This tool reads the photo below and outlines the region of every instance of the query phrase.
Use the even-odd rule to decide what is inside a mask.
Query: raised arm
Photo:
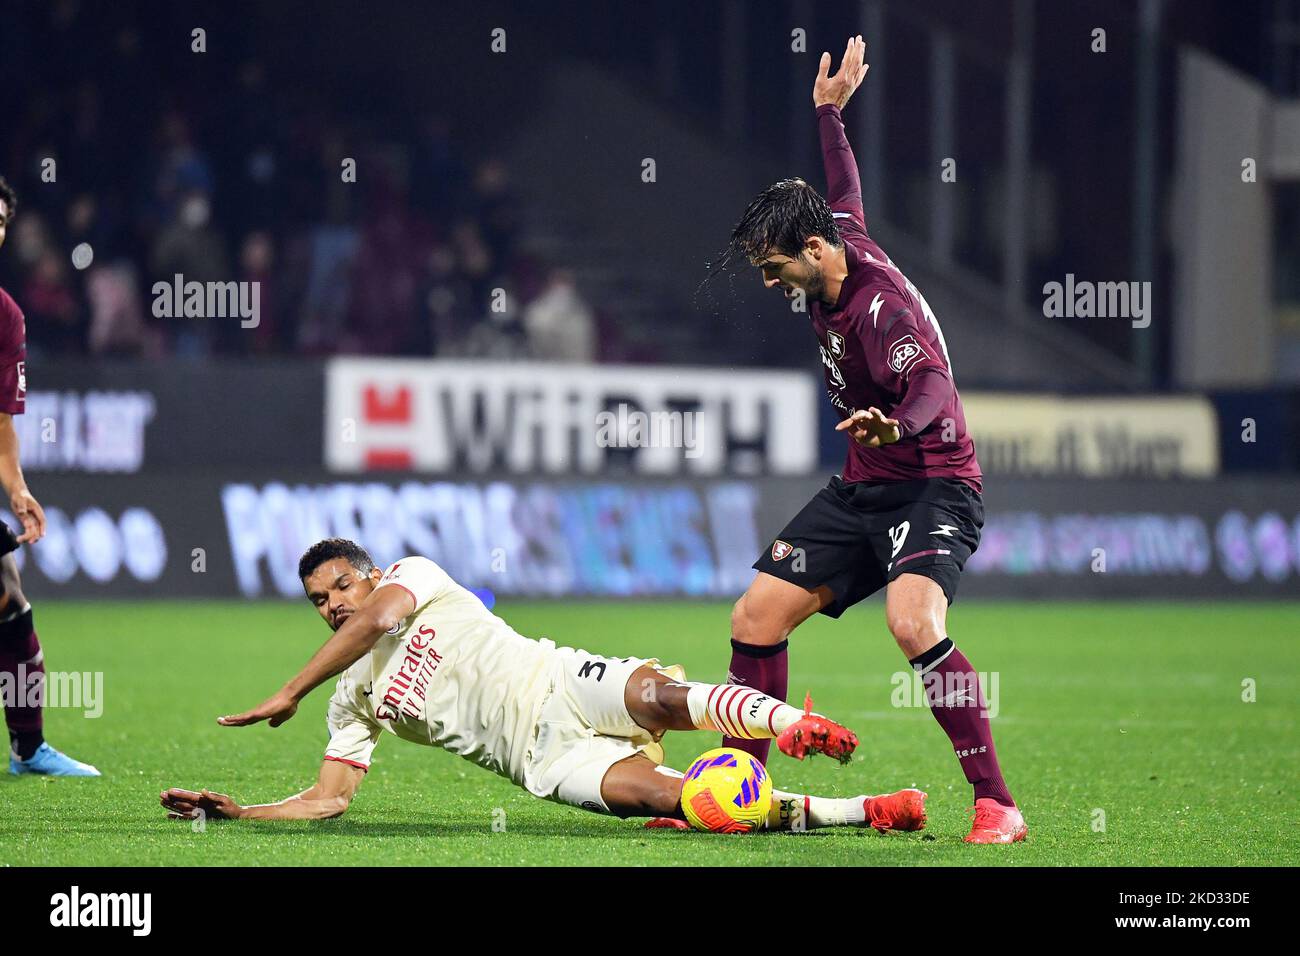
[[[817,113],[819,134],[827,185],[826,199],[835,213],[849,213],[866,230],[859,173],[854,155],[847,139],[840,112],[863,81],[869,68],[865,61],[865,43],[860,35],[849,39],[839,68],[834,76],[830,76],[831,54],[824,52],[821,57],[818,75],[814,83],[813,98]]]
[[[293,717],[300,701],[322,682],[338,674],[358,660],[371,649],[381,636],[411,614],[415,607],[415,600],[410,591],[400,586],[383,586],[376,589],[316,653],[296,676],[278,692],[256,708],[237,715],[219,717],[218,722],[225,726],[243,726],[267,720],[273,728]]]
[[[226,795],[204,789],[197,792],[174,788],[161,792],[160,799],[169,819],[195,819],[201,817],[217,819],[318,819],[336,817],[345,812],[365,776],[365,770],[349,764],[328,759],[322,762],[316,784],[300,793],[271,804],[242,806]]]

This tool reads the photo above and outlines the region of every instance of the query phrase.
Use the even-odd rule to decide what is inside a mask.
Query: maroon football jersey
[[[809,309],[821,353],[830,401],[845,419],[857,410],[876,407],[892,418],[908,397],[910,388],[942,395],[936,414],[905,429],[898,443],[867,449],[849,437],[844,481],[899,481],[939,477],[960,479],[980,491],[981,473],[952,374],[946,343],[937,321],[923,296],[868,235],[858,172],[837,106],[827,105],[817,109],[819,132],[828,184],[827,197],[844,243],[848,272],[833,308],[815,300]]]
[[[11,415],[22,414],[25,409],[26,383],[25,368],[26,350],[24,317],[16,302],[4,289],[0,287],[0,411]]]

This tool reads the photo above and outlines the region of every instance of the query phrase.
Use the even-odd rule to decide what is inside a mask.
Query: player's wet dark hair
[[[298,569],[300,580],[304,580],[309,576],[323,563],[338,558],[345,558],[361,575],[368,575],[376,566],[367,551],[354,541],[343,538],[329,538],[318,542],[307,549],[300,559]]]
[[[0,199],[3,199],[7,207],[9,221],[14,218],[17,206],[17,196],[10,184],[2,177],[0,177]]]
[[[729,249],[732,255],[741,255],[750,260],[760,259],[773,249],[792,258],[798,256],[810,236],[817,235],[836,246],[841,245],[840,235],[829,204],[816,190],[803,180],[795,178],[780,181],[766,188],[751,202],[732,232]]]

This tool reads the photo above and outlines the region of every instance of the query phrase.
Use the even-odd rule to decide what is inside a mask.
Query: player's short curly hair
[[[828,202],[808,182],[795,178],[780,181],[766,188],[751,202],[732,232],[729,251],[755,261],[764,257],[774,248],[779,252],[793,258],[798,256],[810,236],[817,235],[835,246],[841,245],[840,234]]]
[[[17,207],[17,196],[11,185],[0,175],[0,198],[4,201],[8,211],[8,219],[13,220]]]
[[[361,575],[369,575],[376,566],[368,552],[353,540],[342,538],[327,538],[316,543],[306,550],[300,559],[298,569],[300,580],[304,580],[309,576],[323,563],[338,558],[345,558]]]

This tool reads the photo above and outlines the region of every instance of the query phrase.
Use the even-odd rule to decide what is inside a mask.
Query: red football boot
[[[1024,840],[1027,833],[1027,826],[1018,808],[1005,806],[990,798],[981,798],[975,801],[973,825],[970,832],[963,842],[983,844],[1005,844]]]
[[[888,830],[913,831],[924,829],[926,822],[925,802],[928,796],[925,792],[917,789],[905,789],[891,794],[864,797],[864,807],[868,824],[880,832]]]
[[[661,828],[683,830],[689,830],[690,826],[687,821],[673,818],[657,817],[644,822],[644,828],[651,829]]]
[[[820,753],[833,757],[843,763],[848,763],[858,744],[858,738],[852,731],[823,716],[811,713],[812,703],[810,693],[806,696],[804,716],[786,728],[777,738],[777,744],[781,752],[796,759],[802,760],[811,753]]]

